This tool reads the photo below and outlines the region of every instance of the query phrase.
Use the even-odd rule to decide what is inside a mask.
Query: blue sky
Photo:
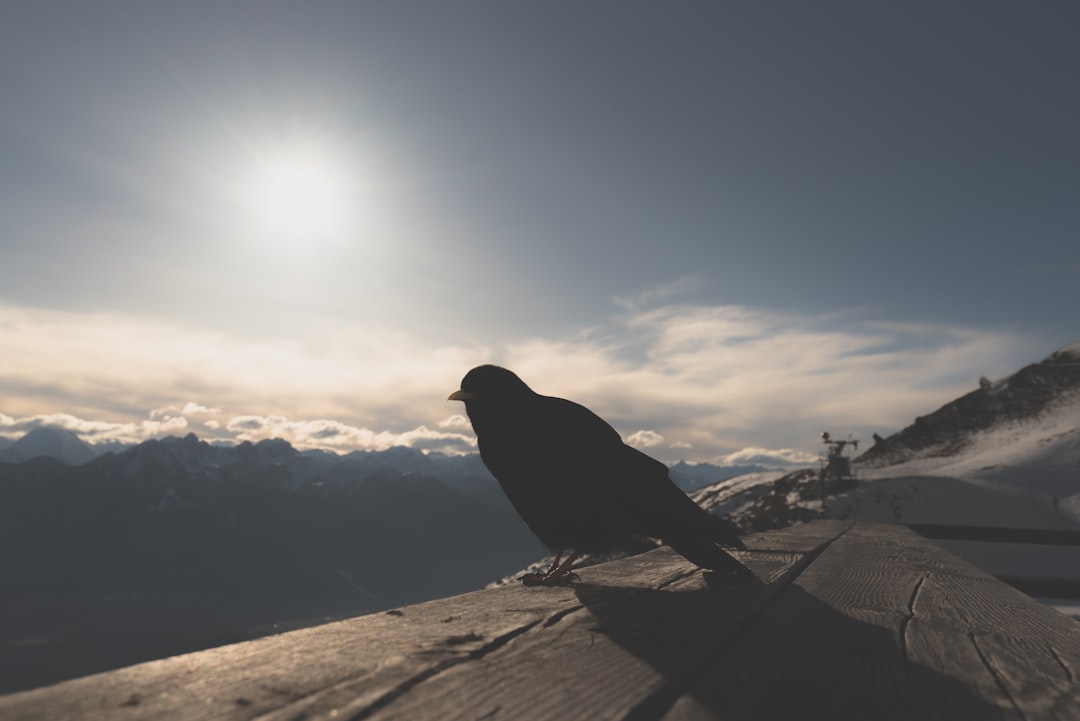
[[[401,444],[466,451],[472,435],[446,396],[472,365],[492,361],[515,369],[538,391],[583,401],[663,461],[812,456],[818,432],[886,435],[974,387],[979,376],[1000,377],[1080,337],[1075,309],[1080,277],[1080,92],[1080,10],[1074,2],[737,3],[271,2],[38,2],[5,2],[0,22],[0,432],[13,437],[36,423],[59,423],[98,440],[189,432],[216,438],[282,437],[341,450]]]

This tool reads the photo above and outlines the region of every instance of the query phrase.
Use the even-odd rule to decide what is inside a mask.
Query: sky
[[[665,462],[803,462],[816,456],[824,429],[835,437],[888,435],[956,397],[1080,339],[1076,298],[1080,280],[1080,6],[1073,2],[613,2],[145,2],[13,0],[0,10],[0,435],[14,439],[36,425],[62,425],[94,443],[192,433],[214,441],[283,437],[299,446],[346,451],[404,445],[459,454],[476,448],[462,405],[444,400],[471,366],[489,362],[510,367],[538,392],[574,399],[601,414],[629,441]]]

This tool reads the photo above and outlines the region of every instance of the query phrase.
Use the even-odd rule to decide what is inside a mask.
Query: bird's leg
[[[544,579],[557,570],[560,564],[560,559],[565,549],[558,549],[554,556],[554,560],[545,573],[528,573],[518,578],[525,585],[543,585]]]
[[[545,574],[527,574],[521,578],[524,584],[531,586],[540,585],[549,586],[568,585],[574,576],[570,569],[571,565],[580,557],[581,553],[575,551],[563,561],[559,563],[562,551],[556,555],[556,561]]]
[[[551,585],[558,585],[565,581],[569,582],[571,576],[573,575],[570,569],[572,565],[582,554],[576,550],[562,562],[558,567],[548,571],[544,578],[546,584]]]

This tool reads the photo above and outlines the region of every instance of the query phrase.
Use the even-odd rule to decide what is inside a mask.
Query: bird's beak
[[[474,393],[473,393],[462,390],[458,390],[449,395],[447,399],[449,401],[465,401],[474,399],[478,396]]]

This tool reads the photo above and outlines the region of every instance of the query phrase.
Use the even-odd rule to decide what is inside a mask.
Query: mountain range
[[[192,435],[151,440],[123,450],[102,453],[67,430],[42,426],[0,449],[0,600],[10,612],[0,615],[0,693],[130,663],[248,638],[333,617],[350,616],[472,590],[547,553],[521,522],[477,455],[451,456],[402,447],[343,455],[314,450],[300,452],[281,439],[226,446],[212,445]],[[748,469],[681,463],[672,472],[688,488],[700,487]]]
[[[0,691],[8,691],[130,663],[252,637],[330,617],[349,616],[471,590],[545,552],[503,500],[490,476],[478,474],[475,459],[439,459],[440,480],[424,473],[425,457],[412,451],[357,455],[347,459],[331,454],[302,454],[280,440],[218,448],[191,436],[149,441],[121,453],[109,453],[74,467],[48,455],[0,465],[0,602]]]
[[[285,465],[294,486],[299,486],[312,477],[333,470],[332,475],[367,475],[374,469],[390,470],[405,473],[420,473],[436,478],[453,487],[499,505],[506,505],[503,495],[477,454],[449,455],[437,452],[423,452],[414,448],[399,446],[380,451],[357,451],[343,455],[328,451],[316,450],[298,451],[281,438],[254,443],[246,442],[234,445],[203,444],[196,455],[188,454],[188,467],[205,466],[207,470],[216,466],[237,464],[265,454],[270,447],[277,448],[276,462]],[[17,464],[34,458],[49,457],[77,467],[109,452],[122,454],[140,447],[115,444],[91,444],[84,441],[75,432],[58,427],[42,426],[32,429],[16,441],[0,437],[0,462]],[[766,469],[759,465],[719,465],[679,461],[670,468],[671,477],[683,490],[692,491],[728,478]],[[170,437],[149,443],[175,443],[178,439]],[[259,450],[253,454],[252,447]]]

